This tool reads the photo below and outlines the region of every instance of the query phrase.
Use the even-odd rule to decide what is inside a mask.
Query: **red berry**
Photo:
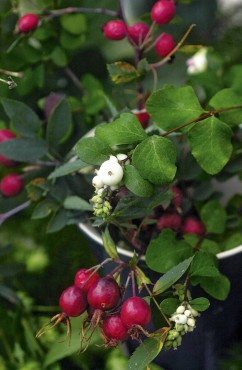
[[[189,217],[185,219],[182,228],[182,233],[186,233],[202,235],[205,233],[205,228],[202,222],[197,219],[193,217]]]
[[[150,115],[147,112],[145,108],[140,110],[136,109],[135,109],[131,111],[135,114],[139,121],[141,125],[144,129],[147,128],[150,119]]]
[[[0,183],[0,189],[2,193],[5,197],[12,197],[17,195],[21,193],[24,187],[24,183],[22,178],[20,175],[13,173],[3,177]]]
[[[125,38],[127,33],[127,29],[126,25],[123,21],[119,20],[111,20],[104,25],[103,29],[103,33],[106,38],[110,40],[121,40]]]
[[[97,309],[103,310],[107,310],[112,308],[116,306],[120,298],[120,290],[118,285],[115,280],[111,277],[106,276],[108,277],[101,278],[94,283],[90,288],[87,295],[87,298],[89,305]]]
[[[0,129],[0,143],[11,139],[15,138],[16,136],[13,132],[7,129]],[[13,160],[9,159],[4,156],[0,154],[0,163],[5,166],[8,167],[15,165],[15,162]]]
[[[174,48],[175,47],[175,43],[173,39],[169,34],[163,33],[156,39],[155,44],[155,50],[156,54],[162,57],[164,57],[168,55]]]
[[[94,273],[84,286],[82,286],[93,272],[94,271],[86,271],[88,270],[84,268],[77,271],[74,281],[75,286],[82,288],[83,291],[87,293],[89,289],[100,277],[97,273]]]
[[[139,325],[143,327],[144,327],[150,322],[151,318],[151,310],[149,304],[143,299],[139,297],[131,297],[124,302],[121,308],[120,316],[122,321],[128,328],[134,325]]]
[[[175,213],[166,213],[162,215],[161,215],[157,221],[156,228],[160,231],[164,229],[169,228],[173,229],[175,231],[179,231],[180,228],[182,223],[181,217],[179,214]]]
[[[102,328],[104,333],[106,337],[112,340],[112,339],[119,340],[126,340],[128,336],[127,328],[122,321],[120,315],[116,314],[118,315],[115,315],[109,316],[104,319]]]
[[[38,25],[39,21],[39,19],[37,15],[32,13],[28,13],[30,14],[26,14],[19,19],[17,25],[17,29],[18,31],[23,33],[27,33],[34,30]]]
[[[62,293],[59,300],[59,304],[62,311],[62,312],[68,316],[75,317],[80,315],[86,310],[87,304],[86,296],[84,292],[78,287],[74,286],[70,286],[62,292]]]
[[[128,35],[130,40],[137,45],[140,45],[145,39],[149,31],[149,26],[141,22],[138,22],[133,25],[129,27],[128,28]]]
[[[179,207],[182,205],[183,198],[183,194],[181,190],[177,186],[173,186],[172,188],[172,192],[174,196],[171,202],[176,206]]]
[[[170,20],[174,17],[175,13],[175,6],[174,1],[166,0],[160,0],[155,3],[151,10],[151,17],[153,21],[160,25],[162,25],[170,22]]]

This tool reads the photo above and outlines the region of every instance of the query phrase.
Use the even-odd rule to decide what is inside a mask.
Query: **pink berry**
[[[140,22],[138,22],[132,25],[133,26],[128,27],[128,36],[130,40],[134,43],[139,46],[145,39],[149,31],[149,27],[147,24]]]
[[[174,196],[171,202],[176,206],[179,207],[182,205],[183,198],[183,194],[181,190],[181,189],[176,186],[173,186],[172,189],[173,196]]]
[[[179,231],[182,223],[181,217],[179,214],[175,213],[166,213],[162,215],[161,215],[157,221],[156,228],[160,231],[167,228],[173,229],[175,231]]]
[[[86,296],[84,292],[78,287],[74,286],[70,286],[62,292],[62,293],[59,300],[59,305],[63,313],[68,316],[75,317],[81,315],[86,309],[87,305]]]
[[[160,0],[155,3],[151,10],[151,17],[153,21],[160,25],[163,25],[170,22],[173,18],[175,14],[175,5],[173,0]]]
[[[143,299],[139,297],[131,297],[126,300],[122,305],[120,314],[122,322],[129,328],[133,326],[134,325],[139,325],[143,327],[144,327],[150,322],[151,318],[151,310],[149,304]]]
[[[135,109],[131,111],[135,114],[139,121],[141,125],[144,129],[147,128],[150,119],[150,115],[147,112],[145,108],[140,110],[136,109]]]
[[[91,278],[85,283],[89,276],[94,272],[92,271],[88,271],[87,269],[83,268],[76,272],[74,283],[75,285],[76,286],[82,288],[83,291],[87,293],[90,288],[100,277],[97,273],[94,273]],[[83,287],[84,282],[85,284]]]
[[[16,136],[13,132],[7,129],[0,129],[0,143],[11,139],[15,138]],[[4,156],[0,154],[0,164],[1,164],[7,167],[10,167],[16,164],[15,163],[13,160],[9,159]]]
[[[24,187],[24,182],[21,176],[17,174],[13,173],[3,177],[0,183],[0,189],[2,193],[5,197],[13,197],[21,193]]]
[[[87,295],[87,299],[89,304],[94,308],[102,310],[107,310],[112,308],[116,306],[120,298],[120,291],[119,287],[117,283],[112,277],[107,276],[103,278],[101,278],[94,283],[90,288]]]
[[[126,25],[123,21],[119,20],[111,20],[104,25],[103,29],[103,33],[106,38],[110,40],[121,40],[125,38],[127,33],[127,29]]]
[[[182,233],[186,233],[202,235],[205,233],[205,228],[202,222],[197,219],[193,217],[187,217],[184,221],[182,228]]]
[[[127,328],[122,321],[120,315],[116,314],[116,315],[109,316],[104,319],[102,328],[104,333],[107,338],[117,340],[126,340],[128,336]]]
[[[175,43],[173,39],[169,34],[165,33],[163,33],[156,39],[155,44],[155,50],[156,54],[162,57],[166,57],[174,48],[175,47]]]
[[[22,33],[27,33],[32,31],[38,26],[39,20],[38,16],[37,15],[33,13],[23,15],[18,21],[17,24],[17,30]]]

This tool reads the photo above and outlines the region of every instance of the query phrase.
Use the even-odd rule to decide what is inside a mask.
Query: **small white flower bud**
[[[123,161],[127,159],[129,157],[125,154],[121,153],[117,154],[116,156],[119,161]],[[124,164],[130,164],[130,161],[128,160],[124,162],[126,163]]]
[[[118,160],[117,156],[110,155],[109,160],[110,161],[118,162]]]
[[[104,188],[100,188],[99,190],[98,188],[97,194],[98,196],[102,196],[103,194]]]
[[[100,177],[97,175],[92,179],[92,185],[97,188],[99,188],[97,189],[103,188],[104,184]]]
[[[191,327],[195,327],[195,319],[193,318],[187,318],[187,325]]]
[[[104,184],[109,186],[116,185],[120,183],[123,177],[123,169],[119,163],[114,161],[115,160],[109,160],[107,161],[106,161],[101,165],[99,170],[98,175],[100,177]]]
[[[180,306],[176,309],[176,313],[179,314],[183,314],[185,311],[185,307],[181,305],[182,306]]]
[[[174,315],[173,318],[173,319],[176,323],[181,324],[183,325],[187,323],[187,317],[183,314],[176,314],[178,315]]]
[[[201,315],[199,313],[197,310],[191,308],[191,312],[192,316],[196,317]]]

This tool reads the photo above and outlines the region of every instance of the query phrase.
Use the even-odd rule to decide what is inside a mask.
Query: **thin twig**
[[[117,17],[119,12],[104,8],[94,8],[70,7],[66,7],[68,8],[53,10],[46,10],[46,14],[47,14],[53,17],[57,17],[63,15],[63,14],[80,13],[87,13],[102,14],[107,15],[113,17]]]
[[[27,202],[23,203],[20,205],[7,212],[3,214],[0,214],[0,225],[8,218],[21,211],[28,207],[31,203],[31,201],[25,201]]]

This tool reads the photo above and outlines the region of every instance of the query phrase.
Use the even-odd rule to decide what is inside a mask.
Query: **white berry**
[[[119,161],[123,161],[127,159],[129,157],[125,154],[121,153],[117,154],[116,156],[118,160]],[[124,164],[128,164],[131,162],[128,160],[124,162],[126,163]]]
[[[188,318],[191,314],[191,311],[189,310],[185,310],[184,313]]]
[[[176,313],[179,314],[183,314],[185,310],[185,307],[184,306],[180,306],[176,309]]]
[[[178,314],[174,316],[173,317],[175,322],[179,324],[182,324],[183,325],[187,323],[187,317],[183,314]]]
[[[110,161],[118,162],[118,160],[117,156],[110,155],[109,160]]]
[[[92,183],[94,187],[99,188],[97,189],[103,188],[104,184],[101,178],[97,175],[92,179]]]
[[[100,177],[104,184],[109,186],[116,185],[120,183],[123,177],[123,170],[120,164],[112,159],[107,161],[106,161],[101,165],[99,170],[98,172],[98,176]]]
[[[188,318],[187,321],[187,325],[191,327],[195,327],[195,322],[194,318]]]

